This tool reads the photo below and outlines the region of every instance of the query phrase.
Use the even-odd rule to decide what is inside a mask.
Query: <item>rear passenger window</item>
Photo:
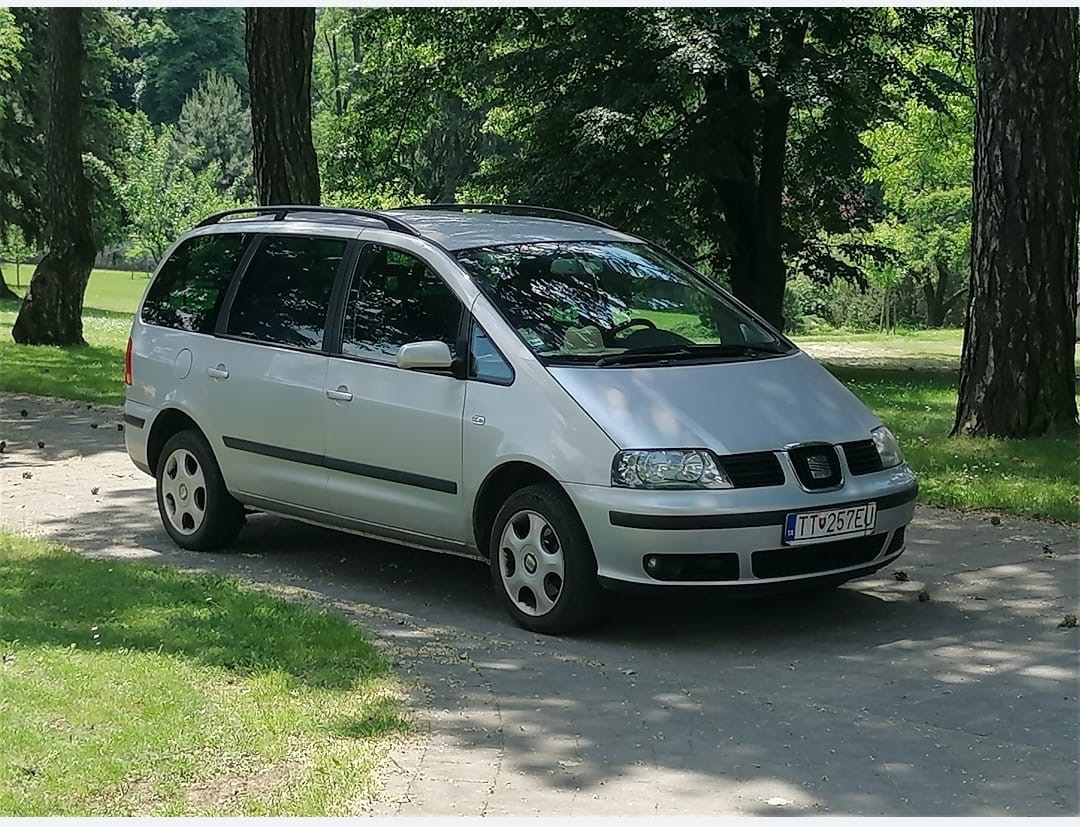
[[[224,295],[251,237],[247,234],[232,233],[197,236],[182,243],[162,266],[149,289],[143,306],[141,318],[144,323],[199,333],[213,332]]]
[[[315,350],[321,349],[332,288],[346,249],[345,240],[298,236],[273,236],[264,238],[244,274],[231,306],[227,334],[259,341]]]
[[[346,298],[342,343],[342,352],[347,355],[390,362],[394,360],[400,347],[411,342],[437,340],[447,344],[452,354],[456,354],[458,329],[463,308],[460,302],[444,281],[422,261],[408,253],[380,246],[375,246],[370,249],[373,255],[365,271],[354,278]]]

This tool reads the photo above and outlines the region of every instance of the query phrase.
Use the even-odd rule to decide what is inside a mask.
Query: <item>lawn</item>
[[[385,662],[359,631],[339,617],[283,601],[220,576],[192,575],[148,564],[87,559],[43,542],[0,533],[0,786],[0,816],[125,815],[348,815],[372,793],[373,773],[392,741],[409,728],[400,712],[399,691]]]
[[[963,334],[961,330],[945,330],[794,337],[798,344],[824,363],[898,433],[910,462],[920,476],[922,502],[950,507],[982,509],[1080,523],[1080,447],[1075,440],[1057,438],[993,441],[948,438],[955,409],[955,385]],[[85,301],[84,330],[90,348],[66,351],[56,348],[23,348],[12,344],[9,331],[18,307],[0,302],[0,388],[118,404],[123,400],[121,372],[131,313],[147,283],[141,274],[97,269],[92,276]],[[643,315],[693,334],[701,323],[692,315],[641,311]]]
[[[87,348],[67,349],[44,346],[18,346],[12,341],[10,332],[18,311],[18,302],[0,300],[0,389],[63,397],[118,405],[123,403],[122,373],[124,352],[130,329],[131,315],[147,284],[146,277],[136,272],[134,279],[128,271],[94,270],[89,281],[84,303],[84,335],[88,344]],[[15,287],[14,265],[4,265],[4,274],[9,285]],[[23,291],[30,273],[24,265],[23,272]]]
[[[953,371],[925,369],[858,367],[828,365],[829,369],[854,392],[897,434],[910,465],[920,476],[920,501],[947,507],[985,510],[1080,523],[1080,444],[1075,438],[1047,437],[1024,440],[995,440],[948,437],[955,415],[957,374]]]

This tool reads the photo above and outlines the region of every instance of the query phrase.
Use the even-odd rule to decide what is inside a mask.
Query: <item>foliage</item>
[[[726,273],[735,290],[757,304],[778,305],[784,285],[783,255],[803,272],[824,280],[836,275],[859,278],[861,259],[876,249],[851,240],[848,255],[838,255],[819,235],[868,228],[880,211],[880,193],[862,180],[871,158],[860,134],[885,119],[898,96],[915,95],[933,104],[945,82],[911,51],[948,12],[906,9],[547,9],[327,10],[320,15],[316,63],[316,131],[327,190],[355,204],[460,197],[550,203],[598,215],[655,238],[719,274]]]
[[[134,255],[147,255],[155,262],[159,261],[176,238],[200,220],[215,212],[235,206],[234,201],[217,193],[216,186],[220,173],[218,162],[212,162],[196,175],[186,165],[173,163],[174,129],[168,125],[156,128],[140,113],[133,121],[126,149],[113,178],[113,184],[128,219]]]
[[[22,286],[22,265],[41,252],[37,246],[28,242],[22,229],[16,225],[12,224],[7,227],[0,236],[0,259],[14,263],[15,274],[15,286]]]
[[[495,27],[489,25],[487,38],[476,28],[479,21],[489,20],[488,12],[373,9],[330,9],[321,10],[317,19],[313,77],[314,133],[327,202],[366,206],[393,206],[416,201],[453,202],[479,168],[483,157],[497,151],[506,142],[484,129],[488,113],[483,94],[471,95],[463,76],[470,65],[462,50],[471,43],[486,43]],[[450,24],[454,39],[447,42],[434,35],[434,22]]]
[[[342,618],[245,587],[229,577],[183,573],[170,568],[117,560],[92,560],[40,541],[0,533],[0,640],[4,653],[0,715],[0,815],[246,814],[343,815],[371,792],[372,774],[393,737],[408,729],[395,698],[395,681],[375,647]]]
[[[154,124],[175,123],[187,97],[207,73],[213,71],[236,82],[242,89],[246,89],[247,77],[244,55],[243,9],[239,7],[223,8],[191,8],[170,7],[134,9],[127,13],[137,34],[137,45],[131,50],[135,77],[133,93],[139,107]]]
[[[44,9],[19,8],[2,12],[11,22],[3,29],[8,79],[0,79],[0,229],[12,224],[19,226],[27,237],[36,240],[43,238],[44,214],[41,201],[44,190],[44,158],[42,134],[39,126],[42,116],[40,91],[44,64]]]
[[[872,231],[873,240],[899,253],[889,268],[871,268],[869,276],[880,284],[891,275],[916,283],[923,295],[924,317],[931,327],[945,324],[951,311],[954,322],[962,318],[958,301],[965,291],[970,254],[971,206],[971,176],[973,152],[974,104],[969,91],[945,96],[943,109],[934,109],[914,98],[905,101],[896,118],[863,136],[873,155],[874,165],[866,176],[881,183],[887,216]],[[955,71],[964,85],[973,83],[970,55],[958,59],[941,50],[923,49],[921,53],[925,62],[936,64],[941,71]]]
[[[185,100],[175,130],[175,147],[177,155],[197,176],[216,163],[218,172],[214,187],[219,195],[240,203],[253,203],[255,199],[252,158],[251,112],[244,102],[240,88],[233,79],[211,70]]]
[[[23,46],[22,34],[11,11],[6,8],[0,8],[0,83],[9,84],[20,67],[19,54]],[[4,102],[0,98],[0,106]]]
[[[18,30],[22,46],[17,55],[18,69],[9,82],[0,82],[0,229],[9,224],[17,225],[30,242],[44,241],[44,126],[47,96],[44,92],[46,26],[44,9],[18,8],[10,13]],[[114,96],[127,70],[127,61],[119,55],[127,45],[129,33],[120,16],[110,8],[87,9],[83,13],[84,44],[86,49],[83,91],[83,134],[84,170],[93,190],[92,214],[95,234],[99,247],[114,242],[119,235],[118,206],[108,178],[101,169],[112,167],[125,130],[126,116]]]

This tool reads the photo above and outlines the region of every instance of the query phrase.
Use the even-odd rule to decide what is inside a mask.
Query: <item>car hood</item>
[[[863,403],[814,360],[799,350],[790,356],[713,364],[605,368],[558,366],[548,368],[553,376],[621,448],[706,447],[723,454],[775,450],[794,443],[820,441],[834,443],[869,438],[869,431],[881,423]]]

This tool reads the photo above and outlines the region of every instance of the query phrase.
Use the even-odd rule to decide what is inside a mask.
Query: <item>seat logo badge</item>
[[[817,480],[828,479],[833,472],[826,456],[818,454],[808,457],[807,464],[813,479]]]
[[[479,415],[474,415],[472,418],[472,423],[478,426],[482,426],[486,424],[486,417]]]

